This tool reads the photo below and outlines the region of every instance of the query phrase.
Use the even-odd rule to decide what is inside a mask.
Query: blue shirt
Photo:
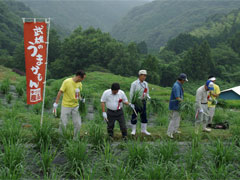
[[[183,99],[184,94],[183,90],[182,85],[180,82],[176,81],[173,86],[172,89],[170,100],[169,105],[169,110],[179,110],[180,107],[179,102],[176,98],[180,98]]]

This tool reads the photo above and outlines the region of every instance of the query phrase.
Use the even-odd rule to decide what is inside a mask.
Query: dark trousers
[[[148,122],[147,118],[146,107],[146,101],[142,101],[142,107],[139,107],[135,105],[135,109],[138,115],[138,113],[140,113],[141,121],[141,123],[146,123]],[[136,112],[133,112],[131,121],[131,125],[132,123],[133,125],[137,124],[137,117],[135,113]]]
[[[113,111],[108,109],[107,112],[108,120],[108,124],[107,129],[109,136],[113,137],[114,132],[113,131],[115,124],[116,119],[119,123],[120,129],[122,133],[122,136],[123,138],[127,136],[127,131],[124,115],[122,108],[121,110]]]

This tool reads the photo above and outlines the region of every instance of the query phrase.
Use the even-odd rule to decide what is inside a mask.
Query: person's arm
[[[60,99],[63,92],[60,90],[59,91],[57,95],[55,103],[58,104]]]
[[[135,83],[133,83],[131,84],[130,93],[130,100],[131,102],[135,91],[136,85],[135,87]]]
[[[202,95],[200,91],[197,91],[196,96],[196,105],[197,109],[202,109],[201,103]]]
[[[179,88],[175,86],[174,88],[173,86],[173,93],[174,95],[176,100],[178,101],[182,101],[181,96],[180,98],[180,93],[181,89],[179,89]]]
[[[105,102],[101,102],[102,112],[105,112]]]

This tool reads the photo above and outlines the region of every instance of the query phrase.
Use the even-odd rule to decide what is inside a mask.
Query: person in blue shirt
[[[172,88],[169,105],[170,115],[170,122],[169,124],[167,133],[168,137],[173,138],[174,138],[173,135],[175,133],[182,133],[178,130],[180,123],[181,118],[180,115],[180,104],[184,97],[184,93],[182,85],[187,81],[188,81],[187,76],[186,74],[182,73],[181,73],[178,78],[176,82],[174,84]]]

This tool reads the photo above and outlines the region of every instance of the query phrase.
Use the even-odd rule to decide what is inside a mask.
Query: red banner
[[[45,77],[46,59],[46,50],[47,44],[46,46],[47,36],[47,24],[44,22],[25,22],[24,25],[24,37],[25,59],[26,74],[27,90],[27,104],[36,104],[42,101],[43,99],[43,93]]]

